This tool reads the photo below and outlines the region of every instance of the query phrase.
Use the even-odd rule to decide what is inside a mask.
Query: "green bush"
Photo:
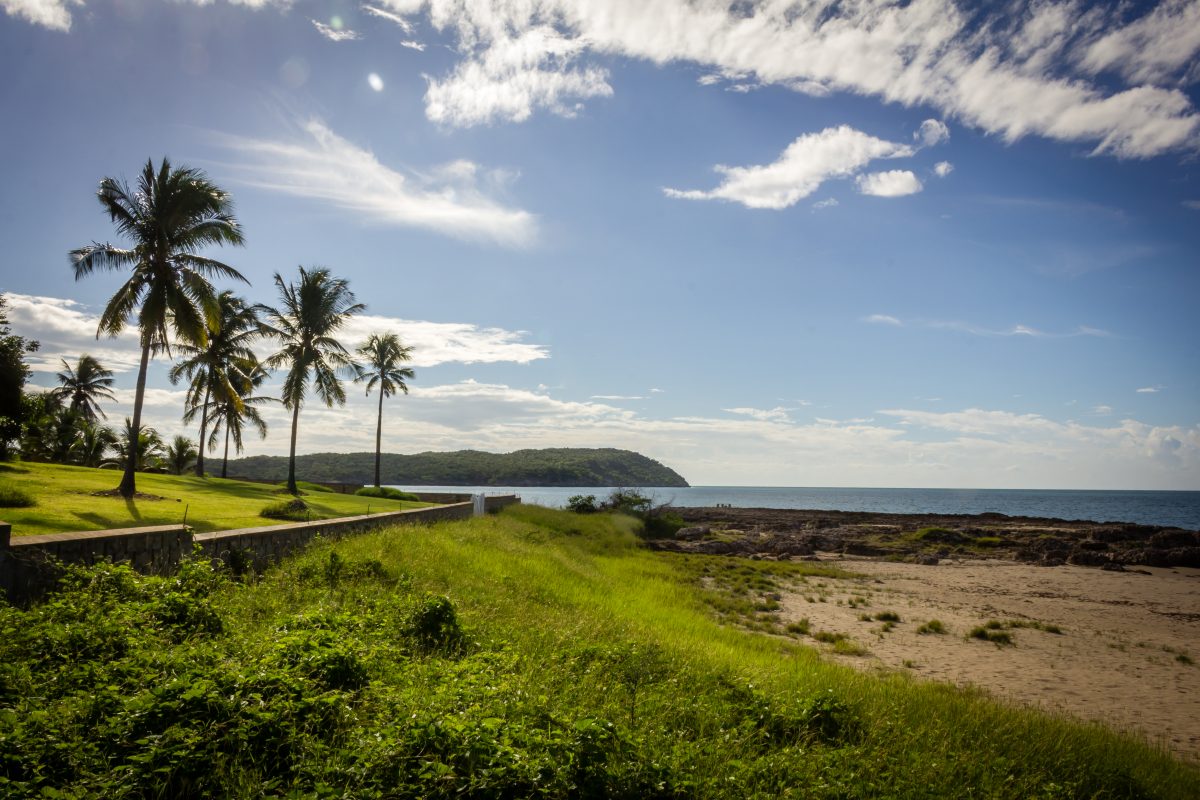
[[[917,628],[916,632],[921,635],[938,634],[938,635],[947,633],[947,628],[940,620],[932,619],[923,624]]]
[[[416,643],[419,649],[428,652],[458,653],[463,648],[465,638],[453,604],[448,597],[428,594],[419,600],[409,615],[405,631]]]
[[[290,500],[282,500],[267,506],[260,511],[260,516],[267,518],[292,521],[306,521],[312,516],[308,506],[302,499],[294,498]]]
[[[567,509],[575,513],[582,514],[588,514],[598,512],[597,499],[594,495],[575,495],[568,498],[567,505]]]
[[[4,483],[0,483],[0,508],[22,508],[36,506],[36,500],[32,494],[25,490],[12,484]]]
[[[307,492],[328,493],[334,493],[335,490],[320,484],[304,481],[297,481],[296,484],[298,490],[303,493]],[[287,482],[280,482],[275,485],[286,492],[287,487]]]
[[[357,496],[373,497],[401,501],[419,501],[418,496],[412,493],[406,492],[390,487],[364,487],[354,491]]]

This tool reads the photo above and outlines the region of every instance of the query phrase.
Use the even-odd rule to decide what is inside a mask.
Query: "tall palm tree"
[[[247,281],[236,269],[197,253],[210,245],[240,245],[244,242],[242,230],[232,213],[232,203],[228,194],[209,181],[203,172],[189,168],[173,168],[165,157],[156,173],[152,160],[143,168],[135,191],[122,181],[104,177],[96,195],[118,232],[133,242],[129,250],[97,242],[70,252],[76,281],[97,271],[133,270],[131,275],[112,297],[101,315],[97,334],[119,335],[135,314],[142,350],[138,374],[125,469],[118,491],[126,498],[134,496],[136,455],[148,364],[152,353],[169,350],[171,338],[202,345],[207,341],[207,322],[216,316],[216,300],[210,278],[215,276]]]
[[[348,352],[334,336],[352,316],[364,310],[365,306],[356,302],[346,280],[332,277],[327,269],[315,268],[310,271],[300,266],[298,283],[287,283],[278,272],[273,278],[280,294],[281,307],[266,309],[272,334],[280,340],[281,350],[263,363],[267,368],[287,368],[281,401],[292,413],[287,491],[298,495],[295,474],[295,456],[299,412],[311,381],[319,398],[328,406],[345,403],[345,393],[338,373],[354,375],[355,365]]]
[[[220,477],[227,477],[229,446],[232,437],[238,455],[243,452],[245,427],[248,422],[258,433],[261,439],[267,436],[267,426],[256,406],[275,401],[275,398],[253,395],[254,391],[269,377],[269,373],[255,362],[253,368],[243,367],[238,371],[240,375],[233,383],[234,394],[215,404],[209,412],[212,430],[208,446],[215,447],[223,432],[224,435],[224,450]]]
[[[367,381],[366,392],[368,396],[373,388],[379,387],[379,393],[374,472],[374,485],[378,488],[380,484],[381,437],[383,400],[399,391],[407,395],[409,390],[405,381],[413,379],[416,375],[412,369],[400,365],[411,360],[413,347],[403,345],[395,333],[379,334],[371,334],[357,352],[364,362],[355,380]]]
[[[68,408],[90,423],[95,423],[100,418],[108,419],[105,413],[99,406],[98,399],[116,401],[115,396],[110,388],[114,382],[112,371],[106,368],[95,358],[87,354],[82,354],[74,368],[64,359],[60,359],[64,370],[56,374],[60,386],[53,393],[68,404]]]
[[[257,308],[227,289],[216,296],[216,319],[209,324],[207,342],[202,345],[183,343],[176,348],[184,359],[173,366],[168,375],[173,384],[185,377],[190,381],[184,420],[190,423],[198,415],[200,419],[200,435],[195,463],[195,474],[202,478],[205,473],[204,451],[210,403],[229,401],[240,406],[239,395],[233,383],[247,378],[246,370],[258,369],[258,359],[250,347],[254,340],[264,334]]]

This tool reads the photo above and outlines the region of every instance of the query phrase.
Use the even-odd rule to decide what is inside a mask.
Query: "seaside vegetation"
[[[200,532],[265,525],[259,511],[280,499],[280,489],[273,485],[184,475],[138,474],[138,497],[128,501],[112,494],[114,471],[67,465],[20,462],[0,463],[0,482],[33,499],[35,506],[6,508],[1,518],[13,526],[13,536],[73,531],[175,524],[185,522]],[[332,492],[325,487],[300,484],[312,520],[429,506],[412,500],[394,501]]]
[[[5,740],[0,795],[119,798],[155,796],[422,798],[481,797],[788,797],[1191,798],[1200,794],[1200,772],[1153,746],[1098,726],[996,702],[979,692],[892,675],[868,674],[825,661],[814,648],[721,622],[694,573],[706,560],[640,548],[637,520],[614,514],[585,515],[519,505],[493,516],[420,529],[392,529],[313,547],[264,574],[237,580],[197,559],[169,578],[143,577],[122,566],[72,567],[60,592],[26,611],[0,604],[0,734]],[[730,558],[745,581],[756,582],[759,564]]]

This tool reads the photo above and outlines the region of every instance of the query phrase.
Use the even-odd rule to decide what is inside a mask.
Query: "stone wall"
[[[58,563],[128,562],[138,571],[150,574],[172,574],[182,558],[192,553],[195,544],[209,557],[240,570],[251,567],[262,569],[305,547],[317,537],[338,538],[396,524],[423,524],[471,518],[474,505],[469,501],[426,508],[281,525],[195,534],[186,525],[178,525],[27,536],[11,538],[11,524],[0,522],[0,588],[11,602],[28,602],[42,596],[56,581],[59,574]],[[516,496],[488,497],[484,506],[489,513],[521,501]]]

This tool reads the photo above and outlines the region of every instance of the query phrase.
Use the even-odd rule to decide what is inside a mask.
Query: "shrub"
[[[260,511],[260,516],[267,518],[294,521],[307,521],[311,516],[310,509],[304,501],[298,498],[294,498],[290,500],[283,500],[267,506]]]
[[[991,622],[987,625],[974,627],[969,633],[967,637],[995,643],[997,647],[1010,646],[1016,646],[1012,636],[1009,632],[992,627]]]
[[[406,627],[404,632],[414,640],[419,649],[429,652],[438,651],[446,653],[456,653],[462,650],[465,640],[453,603],[445,596],[426,594],[416,605],[409,614]]]
[[[940,620],[934,619],[928,621],[917,628],[916,632],[923,635],[934,634],[943,634],[947,633],[947,628]]]
[[[889,611],[885,611],[874,614],[874,620],[876,621],[898,623],[902,621],[900,617],[897,613]]]
[[[19,508],[30,507],[36,505],[36,500],[33,495],[21,488],[12,484],[0,483],[0,508]]]
[[[785,630],[789,633],[799,635],[808,635],[810,632],[810,622],[807,618],[803,618],[797,621],[790,622],[785,626]]]
[[[364,487],[355,491],[355,495],[401,501],[419,501],[417,495],[394,488],[385,486],[383,487]]]
[[[575,513],[584,514],[594,513],[598,511],[596,495],[575,495],[568,498],[567,505],[567,509]]]
[[[869,651],[864,647],[848,639],[843,638],[833,643],[833,652],[840,655],[857,656],[866,655]]]

